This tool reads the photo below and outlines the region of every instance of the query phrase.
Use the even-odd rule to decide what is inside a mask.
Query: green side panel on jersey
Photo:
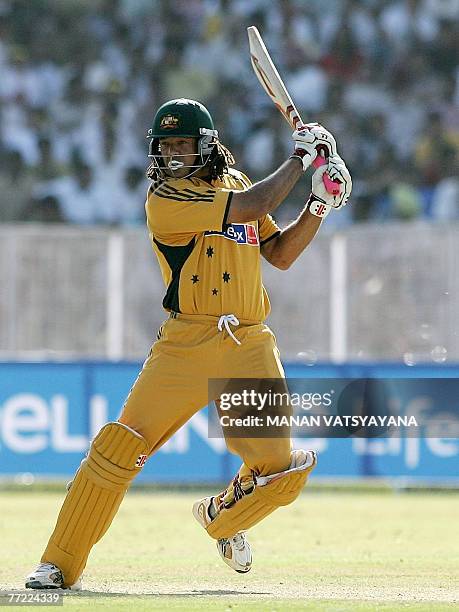
[[[154,238],[154,242],[157,247],[164,256],[172,272],[172,278],[167,289],[165,296],[162,303],[164,308],[170,310],[180,313],[179,296],[180,274],[184,264],[190,255],[195,245],[195,237],[187,245],[179,246],[172,246],[161,243]]]

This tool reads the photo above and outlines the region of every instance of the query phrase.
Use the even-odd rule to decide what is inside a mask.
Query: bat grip
[[[331,180],[328,174],[324,172],[323,177],[323,182],[328,193],[335,195],[339,195],[340,191],[341,184],[337,181]],[[327,161],[322,155],[318,154],[312,165],[316,168],[318,168],[328,163]]]

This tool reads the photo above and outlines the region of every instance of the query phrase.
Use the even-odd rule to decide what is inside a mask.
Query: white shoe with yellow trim
[[[81,576],[76,583],[69,587],[63,587],[64,581],[63,575],[60,569],[52,563],[40,563],[35,570],[28,575],[26,579],[25,586],[26,588],[37,589],[47,589],[68,588],[69,590],[80,591],[82,588]]]
[[[251,570],[252,562],[252,557],[251,548],[244,532],[240,532],[229,538],[225,538],[217,540],[217,549],[223,561],[234,570],[239,573],[246,573]],[[196,502],[193,506],[193,515],[197,520],[205,529],[212,519],[209,511],[213,503],[213,497],[206,497]]]

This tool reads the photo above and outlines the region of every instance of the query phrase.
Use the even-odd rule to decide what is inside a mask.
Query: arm
[[[290,192],[303,173],[302,163],[296,158],[291,158],[286,161],[271,175],[244,191],[234,191],[227,220],[228,223],[240,223],[252,221],[261,217],[277,208]]]
[[[346,204],[352,189],[352,181],[349,173],[342,159],[338,155],[329,157],[328,165],[317,169],[312,178],[312,192],[305,207],[296,220],[283,230],[279,235],[268,242],[261,247],[261,253],[271,264],[280,269],[285,270],[295,261],[312,240],[319,229],[322,219],[326,217],[333,208],[337,209],[341,208]],[[328,193],[323,184],[322,175],[327,170],[332,180],[338,180],[342,185],[340,193],[334,196]]]
[[[261,252],[265,259],[274,266],[282,270],[287,270],[311,242],[315,236],[320,226],[322,219],[314,215],[309,212],[309,201],[308,203],[295,221],[281,231],[280,235],[266,243],[261,248]]]

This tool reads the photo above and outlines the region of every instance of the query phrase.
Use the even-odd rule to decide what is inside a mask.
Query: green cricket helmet
[[[214,128],[212,117],[206,108],[199,102],[183,98],[167,101],[158,109],[153,122],[153,127],[148,130],[147,138],[150,138],[149,154],[160,175],[164,177],[164,172],[166,168],[161,152],[160,139],[168,137],[184,137],[197,139],[197,157],[194,165],[186,165],[178,159],[183,155],[174,155],[174,159],[168,162],[168,169],[172,171],[183,168],[190,168],[190,173],[186,176],[191,176],[206,164],[218,140],[218,132]]]

